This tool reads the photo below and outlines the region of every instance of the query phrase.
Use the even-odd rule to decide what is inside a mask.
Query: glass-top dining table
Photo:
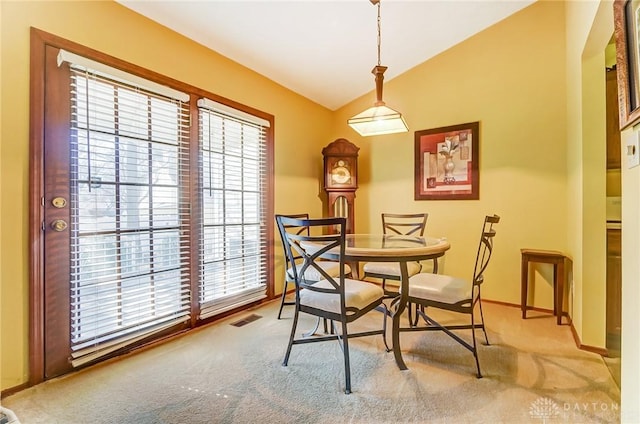
[[[346,234],[344,261],[352,264],[352,269],[356,274],[353,278],[358,278],[358,263],[363,262],[388,262],[399,263],[401,277],[399,294],[392,301],[391,315],[392,319],[392,341],[394,356],[396,363],[401,370],[406,370],[407,367],[402,357],[399,338],[400,330],[400,318],[407,305],[409,281],[407,266],[408,262],[436,259],[443,256],[450,246],[446,238],[422,237],[401,235],[377,234]],[[339,260],[339,252],[328,251],[325,257],[334,260]]]

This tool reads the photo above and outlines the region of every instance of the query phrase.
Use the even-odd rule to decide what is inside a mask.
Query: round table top
[[[450,248],[449,242],[444,238],[424,237],[400,235],[368,234],[347,234],[345,237],[345,256],[354,260],[382,260],[395,259],[418,260],[441,256]],[[314,247],[313,243],[307,243],[303,242],[302,245],[305,249],[313,251]]]
[[[349,256],[421,256],[433,254],[442,254],[451,247],[446,238],[423,237],[417,236],[373,234],[346,234],[345,253]]]

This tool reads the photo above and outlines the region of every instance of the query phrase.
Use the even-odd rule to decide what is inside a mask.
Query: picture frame
[[[414,172],[415,200],[479,200],[479,122],[461,124],[418,131],[415,132],[415,165]]]
[[[640,0],[614,0],[614,32],[616,48],[616,60],[620,130],[624,129],[637,123],[640,119],[640,54],[638,41],[640,28]]]

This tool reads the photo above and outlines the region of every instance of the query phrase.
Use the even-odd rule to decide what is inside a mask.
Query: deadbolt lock
[[[67,204],[67,202],[65,198],[61,197],[56,197],[50,201],[55,208],[64,208]]]
[[[68,226],[68,225],[64,220],[58,219],[59,220],[54,220],[51,224],[51,228],[55,231],[60,232],[64,231]]]

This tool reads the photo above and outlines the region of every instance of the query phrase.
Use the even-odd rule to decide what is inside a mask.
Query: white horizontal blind
[[[190,319],[189,254],[189,224],[190,214],[188,198],[189,176],[188,148],[189,108],[182,101],[157,94],[72,64],[71,98],[72,102],[71,145],[71,337],[72,363],[76,366],[176,324]]]
[[[59,50],[57,58],[58,67],[65,62],[73,65],[75,70],[90,71],[93,75],[102,76],[112,81],[117,81],[129,86],[134,86],[140,89],[184,102],[188,102],[189,98],[188,94],[140,77],[110,66],[64,50]]]
[[[227,106],[220,107],[210,100],[201,99],[198,103],[200,127],[200,149],[202,169],[202,224],[200,294],[201,319],[266,297],[267,235],[266,211],[267,205],[267,186],[266,126],[264,120],[242,113],[236,113]]]

